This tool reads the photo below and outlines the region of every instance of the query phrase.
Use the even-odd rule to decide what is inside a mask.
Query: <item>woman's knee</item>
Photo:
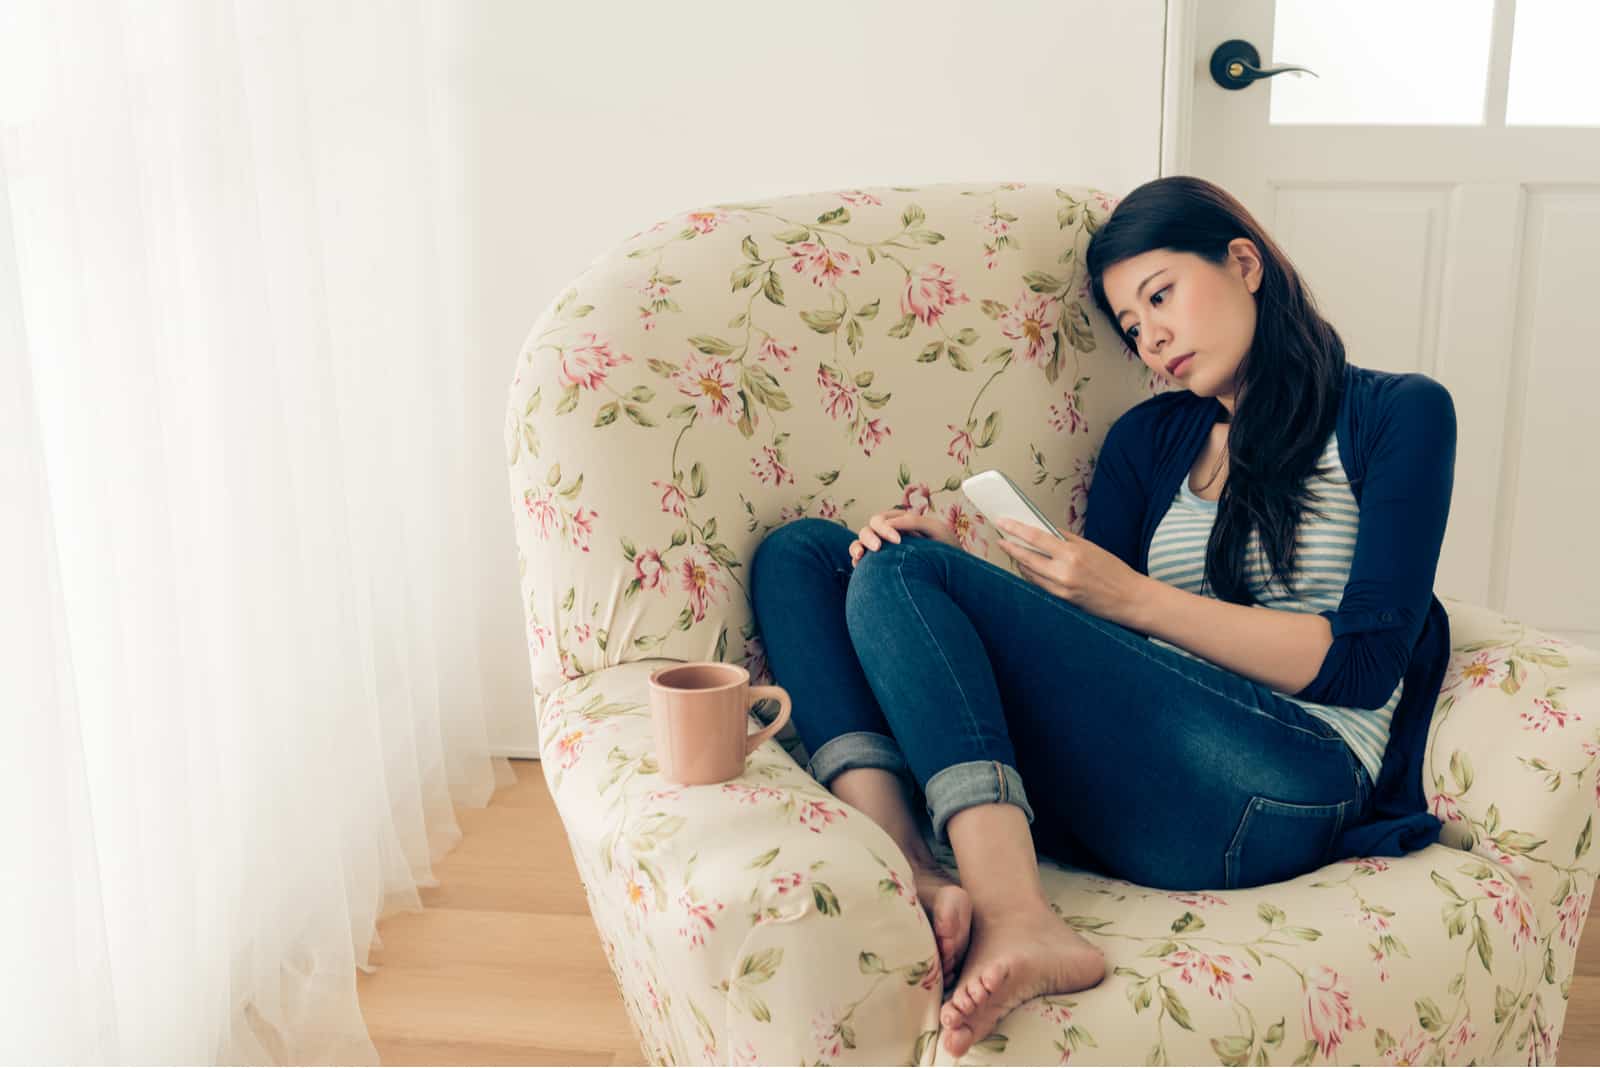
[[[853,635],[870,632],[882,623],[882,614],[885,610],[895,615],[902,613],[906,600],[903,567],[916,556],[909,544],[884,541],[879,549],[865,552],[855,566],[846,591],[845,602],[846,623]]]
[[[838,523],[814,517],[801,517],[786,522],[768,532],[758,544],[750,566],[752,588],[761,585],[762,576],[792,568],[818,565],[837,566],[836,558],[847,559],[848,542],[854,535]]]

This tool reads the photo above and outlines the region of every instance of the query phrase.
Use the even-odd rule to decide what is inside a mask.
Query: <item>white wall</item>
[[[501,431],[504,405],[518,351],[536,315],[589,263],[629,236],[673,214],[717,202],[838,188],[951,181],[1017,180],[1091,184],[1119,194],[1158,174],[1165,0],[992,0],[988,3],[809,0],[777,4],[717,1],[544,3],[476,0],[466,19],[449,18],[456,58],[449,101],[461,152],[454,190],[470,220],[461,266],[468,276],[467,330],[476,354],[467,389],[477,513],[466,518],[478,534],[484,667],[492,739],[500,753],[536,756],[536,739]]]

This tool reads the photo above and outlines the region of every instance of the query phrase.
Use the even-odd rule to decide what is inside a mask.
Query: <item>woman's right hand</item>
[[[853,567],[863,558],[866,551],[877,551],[884,540],[900,543],[902,531],[916,536],[933,538],[957,548],[963,547],[947,521],[932,513],[912,513],[900,507],[873,515],[859,533],[859,538],[850,544],[849,549]]]

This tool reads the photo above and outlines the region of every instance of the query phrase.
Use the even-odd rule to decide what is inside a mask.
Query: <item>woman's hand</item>
[[[959,539],[946,521],[931,513],[922,514],[912,513],[902,508],[896,508],[873,515],[866,526],[860,529],[860,537],[849,545],[853,568],[867,552],[880,549],[883,540],[900,543],[902,531],[921,537],[930,537],[955,547],[962,548]]]
[[[998,528],[1046,554],[1040,555],[1004,539],[999,540],[1000,547],[1016,561],[1023,576],[1036,585],[1103,619],[1127,626],[1147,578],[1116,556],[1089,540],[1068,532],[1062,539],[1029,525],[1003,518],[995,521]]]

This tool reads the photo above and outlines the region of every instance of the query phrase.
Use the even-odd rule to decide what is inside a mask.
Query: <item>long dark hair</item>
[[[1235,410],[1227,440],[1231,464],[1206,552],[1205,577],[1211,589],[1223,601],[1249,605],[1257,603],[1247,583],[1246,555],[1252,530],[1257,531],[1275,577],[1291,595],[1298,525],[1304,513],[1325,517],[1311,502],[1317,499],[1304,481],[1313,473],[1330,473],[1316,464],[1335,425],[1346,380],[1345,347],[1337,331],[1318,312],[1312,294],[1281,249],[1237,199],[1213,183],[1182,174],[1149,181],[1127,194],[1093,235],[1085,255],[1095,303],[1111,323],[1117,323],[1103,287],[1104,272],[1115,263],[1155,249],[1195,254],[1220,267],[1229,260],[1228,243],[1243,236],[1255,243],[1262,260],[1262,280],[1255,293],[1257,316],[1254,338],[1238,370]],[[1137,353],[1137,345],[1117,326],[1125,343]]]

